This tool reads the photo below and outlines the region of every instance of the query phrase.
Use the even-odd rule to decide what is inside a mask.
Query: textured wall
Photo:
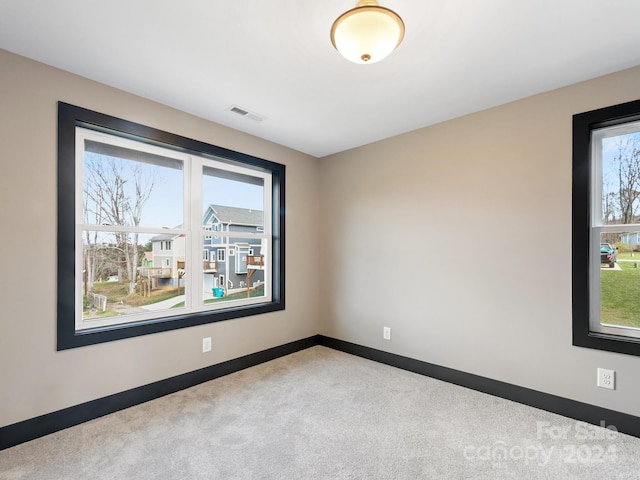
[[[318,270],[319,258],[308,253],[317,251],[318,163],[316,159],[277,145],[0,50],[0,215],[2,227],[2,271],[0,286],[3,312],[0,316],[0,426],[12,423],[306,337],[318,333],[317,301],[318,277],[310,273]],[[59,100],[287,165],[287,232],[286,311],[239,319],[61,352],[55,350],[56,318],[56,162],[57,104]],[[208,354],[200,353],[202,336],[212,336],[214,350]]]
[[[640,416],[640,358],[571,346],[571,206],[572,114],[640,98],[640,67],[522,100],[321,159],[321,174],[323,273],[322,334],[530,388]],[[618,372],[618,387],[615,392],[596,388],[596,367],[612,368]],[[382,340],[382,326],[392,327],[392,341]]]

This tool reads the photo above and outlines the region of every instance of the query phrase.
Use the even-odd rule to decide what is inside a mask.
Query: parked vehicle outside
[[[610,268],[614,268],[616,260],[616,250],[611,244],[607,243],[601,243],[600,246],[601,264],[607,263]]]

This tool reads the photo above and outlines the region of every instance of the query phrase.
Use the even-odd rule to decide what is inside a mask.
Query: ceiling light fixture
[[[331,30],[331,40],[336,50],[349,60],[355,63],[375,63],[385,58],[402,42],[405,31],[404,23],[400,16],[390,9],[380,6],[377,0],[361,0],[351,9],[342,14],[333,24]]]

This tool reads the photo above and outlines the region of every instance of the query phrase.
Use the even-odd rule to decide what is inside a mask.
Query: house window
[[[573,116],[573,345],[636,355],[640,355],[640,305],[637,300],[640,295],[640,246],[637,241],[640,230],[640,100]]]
[[[219,287],[224,288],[226,288],[225,281],[225,276],[223,275],[219,275],[218,279],[218,283]]]
[[[203,260],[205,261],[209,261],[209,250],[207,249],[203,249]]]
[[[65,349],[284,309],[284,167],[285,166],[59,102],[58,119],[58,350]],[[268,253],[264,271],[255,273],[265,278],[264,287],[253,289],[250,295],[225,295],[221,301],[211,301],[211,271],[205,271],[197,252],[201,250],[205,261],[210,255],[204,247],[210,231],[202,222],[210,205],[223,205],[233,221],[240,224],[248,219],[265,228],[259,235],[241,230],[232,232],[234,241],[257,237]],[[142,265],[144,246],[150,243],[163,251],[164,257],[159,256]],[[99,280],[115,274],[124,281],[115,286]],[[159,297],[164,299],[163,308],[149,308]],[[227,242],[232,240],[230,233],[220,232]]]
[[[249,253],[249,249],[247,245],[236,245],[236,253],[235,260],[236,258],[235,267],[235,274],[247,274],[247,256]]]
[[[220,262],[225,262],[225,249],[223,248],[221,248],[217,250],[217,261]]]

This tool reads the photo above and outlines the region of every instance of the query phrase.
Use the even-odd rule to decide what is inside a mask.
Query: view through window
[[[59,294],[58,326],[63,348],[242,316],[283,308],[281,268],[283,254],[282,209],[284,169],[281,165],[177,137],[169,144],[132,134],[125,134],[76,119],[73,126],[64,121],[63,114],[97,116],[108,124],[113,118],[61,103],[61,141],[73,139],[73,148],[62,147],[59,156],[59,172],[62,176],[60,198],[59,280],[63,278]],[[72,204],[75,219],[73,232],[69,235],[65,213]],[[123,327],[132,327],[131,334],[99,335],[115,327],[122,333]],[[73,195],[69,194],[62,183],[70,177],[74,180]],[[70,258],[68,244],[73,237],[73,267],[61,260]],[[66,273],[71,273],[74,279],[71,305]],[[82,333],[96,334],[91,340],[76,341]],[[69,336],[68,315],[73,312],[73,335]],[[184,148],[194,143],[202,149]],[[153,136],[157,131],[143,127]]]
[[[573,322],[573,345],[636,355],[640,355],[640,100],[579,114],[573,116],[573,250],[572,254]]]
[[[594,130],[592,135],[593,185],[593,203],[592,260],[592,298],[594,315],[592,319],[592,330],[640,337],[640,231],[640,122],[633,122]]]

